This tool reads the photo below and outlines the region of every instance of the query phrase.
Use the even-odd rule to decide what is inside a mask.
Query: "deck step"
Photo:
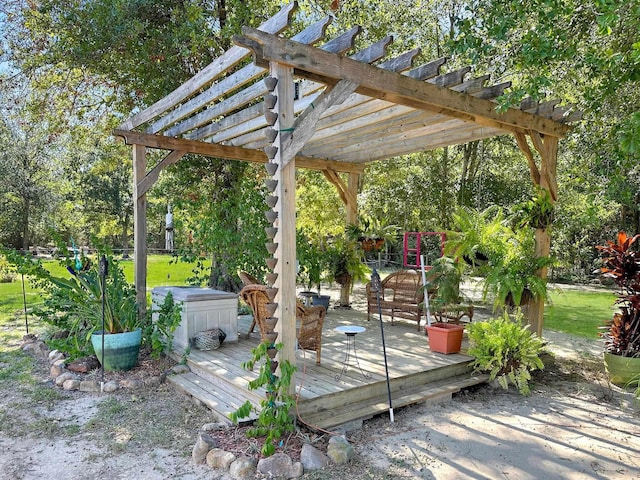
[[[202,402],[209,408],[218,414],[220,421],[230,424],[229,414],[233,413],[245,402],[246,398],[236,395],[225,387],[222,382],[213,383],[193,373],[188,373],[168,376],[167,380],[174,385],[180,390]],[[257,417],[256,413],[252,412],[250,417],[245,418],[241,420],[240,424],[248,423],[254,421]],[[251,402],[258,408],[258,404]]]
[[[387,394],[333,408],[329,416],[326,411],[306,412],[299,412],[300,420],[312,428],[317,427],[324,429],[334,428],[349,422],[369,419],[373,416],[387,412],[389,407]],[[422,403],[429,401],[437,402],[450,400],[452,394],[458,392],[462,389],[470,386],[486,382],[489,375],[461,375],[459,376],[441,380],[406,390],[399,394],[392,394],[392,401],[394,409],[413,404]]]

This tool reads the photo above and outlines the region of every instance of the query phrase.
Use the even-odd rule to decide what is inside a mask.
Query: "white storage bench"
[[[209,288],[194,287],[164,286],[152,288],[152,299],[154,312],[163,304],[168,292],[172,294],[174,302],[182,304],[182,320],[174,334],[173,347],[176,352],[183,353],[189,345],[189,341],[198,332],[215,328],[219,328],[226,333],[225,343],[238,341],[238,316],[237,312],[238,300],[238,295]],[[153,313],[155,321],[157,313]]]

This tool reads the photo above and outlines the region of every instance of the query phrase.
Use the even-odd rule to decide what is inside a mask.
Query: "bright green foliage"
[[[276,446],[278,441],[284,433],[295,430],[294,421],[291,412],[295,405],[295,397],[288,393],[296,367],[288,361],[277,363],[269,357],[267,351],[271,349],[281,350],[282,344],[273,345],[268,342],[263,342],[252,350],[252,358],[241,366],[251,371],[257,362],[264,360],[257,378],[249,382],[249,390],[255,390],[262,387],[266,389],[266,398],[261,401],[261,407],[256,425],[247,432],[248,437],[265,437],[265,442],[261,451],[264,456],[269,456],[275,453]],[[230,414],[231,420],[235,422],[242,418],[248,417],[253,408],[248,400],[235,412]],[[280,369],[280,376],[274,374],[276,364]]]
[[[488,372],[491,380],[497,379],[501,386],[506,390],[511,383],[525,396],[530,394],[529,380],[532,378],[530,372],[537,369],[544,370],[544,365],[539,356],[543,351],[543,341],[536,334],[531,332],[528,326],[522,324],[522,315],[519,309],[513,320],[506,311],[501,317],[484,322],[473,322],[466,327],[470,343],[468,354],[475,358],[473,365],[476,371]]]
[[[492,297],[495,306],[502,306],[506,304],[519,305],[525,303],[526,295],[530,295],[534,298],[546,298],[547,292],[546,281],[536,275],[537,271],[552,264],[553,260],[548,257],[535,258],[535,241],[530,228],[519,228],[513,229],[508,226],[509,222],[500,208],[489,208],[481,212],[470,209],[459,208],[454,215],[455,231],[448,233],[448,239],[445,245],[445,251],[451,256],[463,259],[470,264],[474,273],[484,276],[483,291],[484,298]]]

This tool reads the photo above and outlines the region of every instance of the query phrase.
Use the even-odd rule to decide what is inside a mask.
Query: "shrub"
[[[530,394],[530,388],[528,383],[531,378],[530,372],[537,369],[543,370],[544,366],[539,356],[543,349],[543,340],[529,330],[529,325],[523,325],[523,317],[521,312],[518,308],[513,319],[505,312],[502,317],[483,322],[470,323],[467,327],[470,344],[468,354],[475,358],[473,365],[476,371],[488,372],[491,380],[497,379],[500,385],[506,390],[511,383],[525,396]]]

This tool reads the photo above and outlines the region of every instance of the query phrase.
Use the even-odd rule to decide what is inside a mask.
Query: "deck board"
[[[296,351],[296,391],[299,413],[302,419],[308,418],[318,425],[332,426],[355,419],[363,419],[386,410],[382,407],[387,390],[380,321],[367,321],[365,312],[354,310],[339,310],[329,309],[323,329],[321,365],[316,365],[316,352]],[[402,405],[423,401],[427,398],[443,396],[464,386],[485,380],[470,376],[471,357],[467,356],[464,342],[462,353],[446,355],[431,352],[423,329],[417,330],[415,322],[396,321],[393,326],[386,318],[384,325],[385,342],[392,395]],[[195,396],[201,394],[205,403],[213,405],[235,388],[235,395],[258,403],[265,391],[248,391],[248,383],[258,376],[259,366],[250,372],[240,366],[252,358],[251,350],[259,344],[260,338],[258,332],[246,335],[251,318],[239,317],[239,341],[224,343],[218,350],[206,351],[193,350],[188,357],[188,363],[194,373],[202,376],[210,385],[198,384],[191,379],[184,380],[182,388]],[[357,358],[362,371],[371,376],[365,377],[360,370],[352,353],[347,369],[337,381],[343,367],[347,345],[347,336],[334,328],[342,325],[359,325],[367,330],[355,336]],[[238,403],[238,399],[221,406],[227,411]]]

